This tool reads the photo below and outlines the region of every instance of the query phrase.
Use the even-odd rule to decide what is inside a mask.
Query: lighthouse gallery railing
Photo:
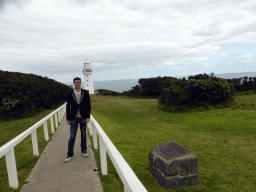
[[[108,174],[107,163],[107,154],[108,154],[120,177],[124,185],[124,192],[142,192],[147,191],[135,174],[128,164],[124,159],[98,123],[91,114],[91,119],[88,125],[90,131],[90,135],[93,135],[93,139],[94,149],[98,149],[98,141],[97,139],[99,135],[101,167],[103,176]],[[48,141],[49,139],[47,124],[47,120],[50,119],[51,125],[51,130],[53,134],[54,132],[53,116],[55,115],[56,129],[59,121],[59,124],[65,113],[66,102],[60,107],[44,118],[22,133],[4,145],[0,149],[0,158],[5,155],[8,175],[9,182],[9,186],[15,189],[19,188],[18,187],[18,180],[16,164],[14,152],[14,147],[22,141],[31,134],[32,140],[33,150],[34,156],[39,156],[37,137],[36,129],[43,124],[44,126],[44,130],[45,140]],[[58,115],[58,121],[57,120],[57,113]]]

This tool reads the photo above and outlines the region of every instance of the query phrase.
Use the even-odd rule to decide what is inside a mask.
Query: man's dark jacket
[[[89,91],[85,90],[86,89],[81,89],[81,95],[80,104],[77,103],[79,103],[76,99],[75,95],[74,90],[70,91],[68,94],[66,110],[66,120],[69,121],[74,119],[77,113],[78,109],[80,110],[80,114],[82,118],[83,119],[90,118],[91,109],[91,105],[90,100]]]

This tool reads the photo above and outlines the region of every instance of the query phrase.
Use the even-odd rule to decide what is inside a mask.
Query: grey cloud
[[[102,6],[98,12],[93,11],[87,15],[82,13],[88,11],[86,5],[95,3],[91,0],[84,1],[76,0],[83,8],[78,15],[74,14],[59,15],[49,14],[30,12],[31,6],[26,9],[24,14],[14,12],[9,12],[10,17],[4,17],[0,21],[0,26],[3,26],[0,31],[0,42],[1,46],[0,55],[1,66],[5,62],[7,67],[12,68],[12,65],[7,66],[8,62],[13,63],[20,71],[54,76],[56,74],[81,73],[83,60],[89,59],[92,64],[92,69],[101,73],[116,69],[126,71],[134,68],[154,70],[159,66],[174,66],[178,67],[185,58],[189,58],[199,54],[218,52],[211,48],[199,47],[206,44],[216,45],[220,42],[237,36],[256,31],[256,23],[249,24],[247,20],[243,26],[239,26],[244,18],[239,19],[240,10],[238,6],[234,8],[225,1],[219,4],[214,1],[194,2],[196,5],[179,0],[179,2],[158,0],[160,2],[144,1],[118,1],[109,5],[118,5],[129,7],[127,8],[131,10],[144,10],[138,14],[131,11],[127,11],[123,19],[117,19],[114,17],[121,14],[117,11],[113,10],[110,15]],[[238,22],[233,31],[225,32],[221,31],[222,23],[229,21]],[[68,5],[65,5],[67,9],[66,11],[56,9],[56,12],[63,13],[69,12]],[[165,25],[168,21],[173,21],[173,25]],[[143,18],[131,18],[140,15]],[[188,59],[183,63],[188,63],[192,61]],[[239,12],[231,12],[230,9]],[[241,1],[233,3],[235,4],[240,3]],[[3,6],[3,1],[0,0]],[[155,11],[159,12],[151,13]]]
[[[113,0],[111,1],[115,4],[120,4],[125,7],[129,10],[134,11],[143,10],[144,12],[151,13],[155,11],[162,10],[160,9],[168,7],[172,4],[168,1],[163,2],[151,1],[140,1],[120,0]]]
[[[208,10],[209,12],[215,9],[222,7],[229,6],[231,2],[228,0],[205,0],[203,1],[174,1],[171,6],[177,10],[186,13],[196,12],[200,13],[202,8],[203,9]],[[246,1],[237,0],[233,0],[232,3],[232,5],[233,7],[239,4],[242,4]],[[230,10],[226,10],[227,11],[227,15]],[[230,7],[231,9],[233,8],[231,7]]]
[[[0,0],[0,10],[3,10],[5,6],[5,5],[9,4],[13,4],[17,6],[19,8],[21,8],[24,3],[28,2],[28,0]]]
[[[111,0],[115,3],[119,3],[126,7],[128,9],[133,11],[142,10],[149,13],[156,11],[160,11],[160,10],[168,7],[170,8],[171,7],[177,11],[188,13],[194,12],[198,7],[201,7],[206,4],[210,4],[216,1],[212,0],[205,0],[203,4],[201,2],[193,1],[179,1],[181,0],[174,1],[165,0],[167,1],[134,1],[124,0],[126,1],[120,0]]]
[[[55,62],[49,59],[37,59],[39,60],[29,61],[20,61],[18,65],[14,68],[18,69],[18,71],[28,73],[33,73],[44,76],[47,74],[47,76],[53,76],[57,74],[64,74],[81,72],[82,68],[82,63],[70,63],[66,61],[62,60],[63,61],[57,61]]]
[[[0,19],[0,25],[2,28],[0,32],[0,44],[2,45],[6,43],[7,44],[11,44],[15,45],[15,48],[19,48],[19,46],[24,46],[24,45],[40,47],[41,46],[47,46],[47,48],[53,48],[55,47],[53,42],[57,43],[56,42],[56,37],[63,35],[67,35],[68,34],[70,29],[67,28],[62,26],[58,27],[48,27],[46,28],[42,25],[33,25],[33,21],[26,20],[22,22],[13,20],[12,21],[4,19]],[[58,45],[65,45],[65,42],[60,41]]]
[[[244,10],[248,10],[254,13],[256,12],[256,4],[254,3],[252,3],[242,8]]]
[[[203,27],[199,30],[195,31],[193,34],[197,36],[210,36],[217,35],[221,33],[221,29],[219,24],[220,24],[219,22],[215,22],[213,23]]]
[[[142,46],[142,45],[137,48],[132,46],[122,47],[100,47],[94,50],[89,48],[82,50],[76,53],[72,52],[69,57],[68,54],[61,59],[57,59],[54,66],[60,66],[60,70],[56,68],[48,66],[50,73],[56,73],[60,72],[65,73],[76,72],[80,72],[84,60],[87,59],[92,63],[92,69],[99,72],[105,72],[109,70],[130,69],[134,66],[140,66],[145,68],[149,68],[153,66],[156,66],[167,60],[170,60],[171,57],[174,57],[175,53],[171,53],[170,49],[161,47],[150,48],[146,45]],[[36,62],[39,63],[32,67],[40,69],[40,62]],[[47,66],[41,66],[42,70],[47,70]],[[41,63],[55,63],[50,61],[44,61]],[[64,51],[61,55],[65,55]]]
[[[0,9],[3,9],[5,5],[12,2],[12,0],[0,0]]]
[[[227,40],[227,37],[232,38],[230,37],[235,37],[241,35],[251,32],[256,32],[256,22],[249,24],[246,26],[239,26],[237,27],[233,30],[229,32],[226,36],[227,36],[226,38]]]
[[[155,11],[159,11],[162,9],[168,8],[172,8],[177,11],[181,12],[185,14],[196,12],[200,13],[201,9],[205,9],[211,11],[218,8],[231,5],[230,4],[230,0],[214,0],[194,1],[186,1],[178,0],[168,1],[170,0],[162,1],[146,1],[142,2],[144,1],[115,0],[111,0],[115,3],[119,3],[126,7],[128,9],[133,11],[142,10],[146,12],[151,13]],[[241,5],[246,2],[247,2],[254,2],[249,0],[245,1],[237,0],[233,0],[232,2],[232,6]],[[252,3],[252,6],[248,7],[249,8],[253,10],[255,9],[255,5]],[[229,11],[228,9],[227,12]]]
[[[126,53],[122,52],[113,52],[109,54],[107,53],[99,55],[90,55],[91,62],[94,63],[103,63],[107,66],[99,67],[98,70],[103,71],[107,68],[109,67],[113,69],[120,69],[131,68],[134,66],[139,66],[148,68],[149,67],[156,66],[162,63],[167,60],[173,58],[175,53],[171,53],[170,49],[164,50],[161,48],[156,49],[152,50],[148,50],[147,48],[143,48],[145,49],[142,49],[136,53],[131,50],[129,52],[127,49]]]
[[[89,2],[93,2],[93,0],[76,0],[77,2],[81,4],[85,4]]]

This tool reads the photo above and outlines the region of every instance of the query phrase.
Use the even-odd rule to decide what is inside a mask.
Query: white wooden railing
[[[135,174],[128,164],[111,141],[98,123],[91,114],[91,119],[88,125],[89,130],[91,135],[93,135],[93,139],[94,149],[98,149],[98,137],[99,135],[100,152],[101,166],[101,170],[103,175],[108,175],[107,162],[107,154],[108,154],[124,185],[124,192],[145,192],[147,191]],[[4,145],[0,149],[0,158],[5,155],[8,175],[9,182],[9,186],[15,189],[19,188],[18,187],[18,180],[16,164],[14,152],[14,147],[30,135],[32,138],[33,152],[35,156],[39,156],[37,137],[36,129],[43,124],[45,140],[48,141],[49,137],[47,124],[47,120],[50,119],[51,125],[51,130],[54,134],[54,128],[53,117],[55,114],[56,129],[58,126],[58,122],[60,123],[65,113],[66,102],[60,107],[44,118],[22,133]]]
[[[48,141],[49,139],[48,129],[47,124],[47,120],[50,119],[51,127],[51,132],[54,133],[54,128],[53,117],[55,114],[55,119],[56,129],[58,126],[58,122],[60,123],[65,113],[65,111],[66,103],[60,107],[47,116],[42,119],[36,123],[28,129],[7,143],[0,148],[0,158],[4,156],[5,155],[7,169],[9,182],[9,186],[15,189],[19,188],[18,187],[18,178],[16,164],[15,156],[14,151],[14,147],[30,135],[31,135],[32,139],[33,153],[35,156],[39,156],[38,142],[37,139],[37,131],[36,133],[37,128],[43,125],[44,131],[45,141]]]
[[[124,191],[127,192],[145,192],[147,191],[128,164],[114,145],[111,141],[98,123],[91,114],[90,121],[88,124],[88,127],[90,131],[90,135],[94,136],[93,137],[93,141],[94,149],[98,149],[98,137],[99,135],[100,152],[101,166],[101,170],[103,175],[107,175],[108,174],[107,163],[107,157],[106,155],[108,154],[116,170],[124,185]]]

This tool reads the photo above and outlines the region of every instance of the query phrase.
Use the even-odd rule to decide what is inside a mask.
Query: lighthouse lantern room
[[[88,90],[89,92],[89,94],[94,94],[94,90],[92,78],[92,72],[90,64],[91,63],[87,60],[85,60],[84,64],[84,68],[83,72],[84,76],[84,89]]]

